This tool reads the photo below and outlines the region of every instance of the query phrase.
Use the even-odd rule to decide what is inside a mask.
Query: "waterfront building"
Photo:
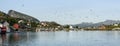
[[[70,29],[73,29],[73,26],[69,26]]]
[[[99,26],[98,29],[102,30],[106,29],[105,25],[101,25],[103,26]]]
[[[120,24],[115,23],[117,24],[113,24],[114,26],[118,26]]]

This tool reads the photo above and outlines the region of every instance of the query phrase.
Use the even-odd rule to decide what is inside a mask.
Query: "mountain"
[[[106,20],[106,21],[95,23],[91,23],[85,22],[78,24],[73,25],[73,26],[86,27],[94,27],[102,25],[109,25],[118,23],[119,25],[120,21],[120,20]]]
[[[74,26],[85,27],[89,27],[93,25],[94,23],[82,22],[84,23],[73,25]]]

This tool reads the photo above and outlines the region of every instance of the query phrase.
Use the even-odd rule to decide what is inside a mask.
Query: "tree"
[[[69,28],[71,26],[68,25],[66,25],[62,27],[66,28]]]

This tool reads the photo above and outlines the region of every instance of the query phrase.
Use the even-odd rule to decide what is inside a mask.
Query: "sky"
[[[0,11],[2,11],[6,13],[8,13],[9,10],[13,10],[29,15],[34,17],[41,21],[54,21],[60,24],[78,24],[84,22],[92,22],[94,23],[103,21],[108,20],[120,20],[120,0],[0,0]]]

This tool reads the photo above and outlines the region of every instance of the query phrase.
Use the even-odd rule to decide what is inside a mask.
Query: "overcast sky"
[[[120,20],[120,0],[0,0],[0,11],[6,12],[6,13],[10,10],[12,9],[13,10],[27,14],[36,18],[40,20],[41,21],[54,21],[61,24],[77,24],[83,22],[95,22],[93,23],[103,21],[110,19],[108,20]]]

